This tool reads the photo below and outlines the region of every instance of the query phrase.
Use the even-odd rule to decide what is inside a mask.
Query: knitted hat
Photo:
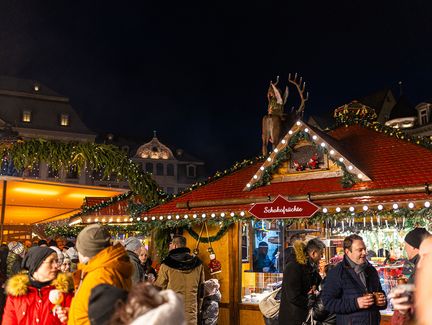
[[[430,234],[425,228],[415,228],[409,232],[405,237],[405,242],[407,243],[413,247],[418,249],[420,245],[424,238],[425,238],[431,235]]]
[[[24,245],[20,242],[13,241],[8,244],[9,251],[10,251],[18,255],[22,254],[24,251]]]
[[[76,245],[77,251],[83,255],[90,258],[94,256],[104,249],[110,246],[110,235],[107,229],[101,225],[97,224],[93,224],[86,227],[80,232],[77,238]]]
[[[22,268],[28,270],[30,275],[32,275],[40,266],[45,259],[52,254],[56,253],[55,251],[50,248],[46,247],[42,247],[36,246],[35,247],[31,247],[28,251],[22,262]]]
[[[107,284],[100,284],[92,289],[89,300],[88,309],[88,315],[91,325],[96,325],[108,324],[110,319],[113,314],[115,310],[116,304],[120,301],[125,302],[128,296],[127,291]]]
[[[124,242],[124,246],[126,250],[134,252],[138,250],[142,245],[141,241],[138,238],[134,237],[128,237]]]

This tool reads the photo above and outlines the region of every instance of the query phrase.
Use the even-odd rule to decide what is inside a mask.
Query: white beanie
[[[49,248],[50,248],[56,252],[58,257],[58,265],[61,265],[63,262],[64,256],[60,249],[58,247],[54,246],[50,246]]]

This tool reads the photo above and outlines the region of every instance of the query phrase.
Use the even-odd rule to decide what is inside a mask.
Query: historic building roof
[[[156,136],[156,132],[154,132],[154,136],[150,142],[146,143],[139,147],[136,153],[135,157],[145,159],[175,159],[173,154],[171,150],[166,146],[159,141]]]

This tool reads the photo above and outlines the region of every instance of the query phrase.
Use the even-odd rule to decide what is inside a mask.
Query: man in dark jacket
[[[344,239],[343,246],[345,255],[343,261],[331,270],[327,276],[326,286],[323,288],[322,297],[324,303],[327,310],[332,313],[337,313],[337,325],[378,325],[380,322],[380,309],[385,309],[387,304],[385,295],[382,289],[377,271],[366,259],[367,252],[362,237],[355,235],[350,235]]]
[[[300,240],[294,243],[295,260],[288,262],[285,267],[282,284],[279,317],[279,324],[301,325],[306,320],[308,313],[308,293],[317,290],[321,279],[317,266],[323,255],[325,246],[319,239],[312,239],[305,246]]]
[[[128,255],[133,267],[133,271],[131,279],[132,281],[132,285],[136,284],[144,280],[144,270],[140,262],[139,256],[138,256],[141,250],[142,244],[138,238],[134,237],[129,237],[124,241],[124,245]]]

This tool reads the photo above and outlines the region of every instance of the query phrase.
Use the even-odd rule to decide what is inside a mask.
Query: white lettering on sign
[[[263,212],[266,214],[282,213],[282,214],[294,212],[302,212],[303,210],[304,209],[295,205],[293,206],[295,207],[287,207],[283,206],[282,208],[278,206],[276,208],[270,207],[265,207]]]

